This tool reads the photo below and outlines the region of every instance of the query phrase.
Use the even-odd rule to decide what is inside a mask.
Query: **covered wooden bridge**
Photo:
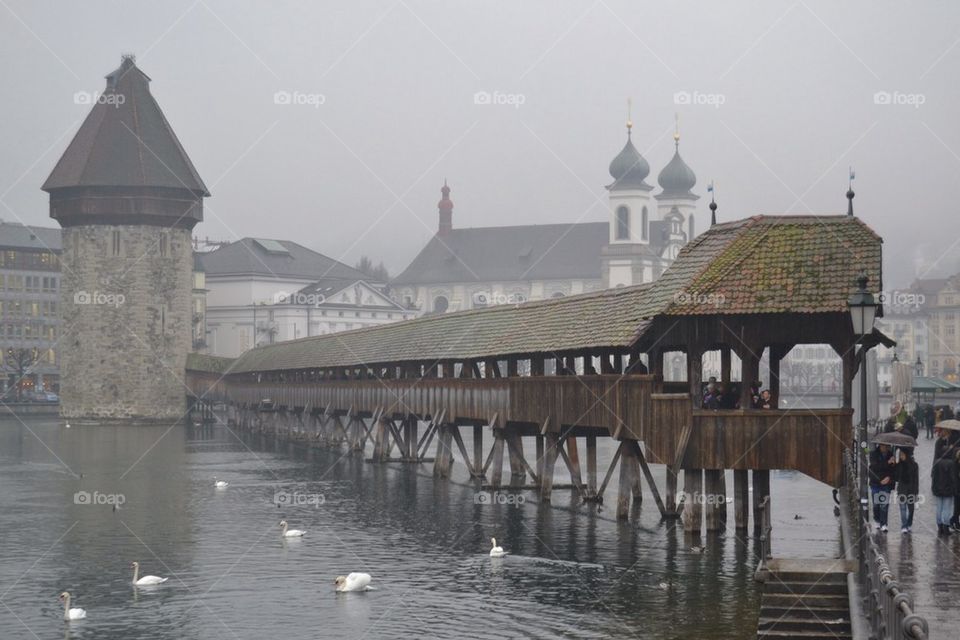
[[[601,499],[615,471],[619,470],[618,516],[627,517],[631,500],[639,500],[641,472],[648,481],[662,513],[668,517],[683,509],[687,529],[700,532],[705,512],[708,530],[721,528],[725,510],[723,470],[733,469],[737,527],[747,527],[749,475],[752,471],[755,507],[769,492],[769,469],[794,469],[835,487],[842,482],[843,452],[852,440],[851,382],[855,371],[855,337],[846,303],[861,273],[867,274],[871,290],[881,290],[881,238],[854,216],[757,216],[715,226],[689,243],[656,283],[543,301],[459,312],[257,347],[243,354],[225,372],[188,370],[188,383],[195,398],[216,398],[230,403],[233,418],[241,427],[277,430],[315,441],[344,441],[360,451],[372,439],[374,461],[387,461],[396,451],[403,462],[432,462],[435,475],[447,478],[455,457],[488,487],[537,487],[543,500],[550,500],[555,466],[563,464],[584,501]],[[830,344],[843,362],[843,409],[777,408],[780,360],[797,344]],[[738,387],[739,408],[703,409],[703,355],[708,351],[719,352],[722,384]],[[761,355],[768,352],[773,409],[752,409],[751,382],[758,379]],[[597,438],[612,437],[620,443],[609,469],[597,469]],[[664,359],[685,353],[686,381],[664,382]],[[666,476],[658,484],[647,462],[666,463]],[[683,470],[685,505],[678,508],[677,476]],[[730,379],[734,356],[742,363],[740,381]],[[505,451],[511,468],[508,486],[502,480]],[[463,440],[463,428],[472,429],[472,447]],[[523,445],[534,439],[534,453]],[[872,341],[887,340],[875,332]]]

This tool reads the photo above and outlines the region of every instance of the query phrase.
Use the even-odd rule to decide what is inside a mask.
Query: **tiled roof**
[[[61,230],[57,228],[36,227],[15,223],[0,221],[0,247],[20,249],[50,250],[59,253],[62,249],[62,241]]]
[[[600,257],[602,247],[608,243],[609,225],[605,222],[470,228],[456,228],[445,234],[434,236],[401,274],[391,281],[393,285],[476,282],[504,282],[545,279],[600,279],[602,275]]]
[[[631,347],[657,315],[811,313],[846,311],[846,303],[860,271],[865,270],[878,291],[880,286],[881,239],[859,219],[845,216],[759,216],[715,226],[684,247],[670,268],[654,283],[556,299],[431,316],[396,323],[263,346],[242,354],[232,371],[236,372],[360,365],[412,361],[458,360],[531,353],[554,353],[592,348]]]
[[[130,57],[125,57],[120,68],[107,76],[108,83],[102,94],[90,97],[95,104],[43,186],[46,191],[68,187],[161,187],[190,190],[206,196],[210,194],[149,90],[150,78],[138,68]]]
[[[230,275],[239,275],[302,279],[317,281],[323,279],[349,280],[351,283],[360,280],[369,281],[369,277],[357,270],[336,260],[291,241],[275,241],[286,250],[286,254],[267,250],[259,240],[252,238],[244,238],[210,252],[199,254],[204,269],[208,278]]]

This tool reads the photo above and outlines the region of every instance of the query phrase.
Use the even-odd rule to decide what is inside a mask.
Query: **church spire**
[[[442,199],[438,202],[439,218],[438,235],[445,235],[452,231],[452,219],[453,203],[449,196],[451,190],[445,178],[444,183],[441,189]]]
[[[851,166],[849,172],[849,177],[848,190],[846,194],[846,198],[848,199],[848,205],[847,216],[854,216],[853,207],[853,198],[856,196],[852,188],[852,183],[855,178],[855,173]]]

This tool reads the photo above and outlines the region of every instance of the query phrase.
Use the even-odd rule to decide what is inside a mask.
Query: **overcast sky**
[[[5,88],[0,129],[0,218],[53,227],[41,185],[90,108],[74,94],[99,91],[124,52],[135,53],[156,97],[212,194],[196,234],[229,241],[245,236],[291,239],[352,264],[364,253],[398,273],[436,230],[439,189],[445,177],[452,187],[455,227],[606,220],[607,166],[624,142],[627,97],[633,98],[634,142],[651,164],[651,181],[672,155],[674,114],[679,112],[682,155],[697,175],[703,224],[708,218],[706,184],[715,179],[721,221],[762,213],[843,213],[849,164],[855,167],[856,212],[885,238],[885,285],[899,287],[917,275],[939,275],[960,270],[960,189],[960,2],[754,2],[518,1],[246,2],[234,0],[86,1],[1,0],[0,5],[0,81]],[[511,104],[474,104],[477,91],[486,91]],[[286,91],[297,104],[277,104],[275,93]],[[681,91],[690,96],[689,104],[677,104]]]

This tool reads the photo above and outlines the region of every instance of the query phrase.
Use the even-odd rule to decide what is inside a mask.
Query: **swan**
[[[60,594],[59,598],[64,604],[64,614],[63,619],[67,621],[73,620],[84,619],[86,616],[86,611],[81,608],[70,608],[70,603],[71,597],[70,593],[65,591]]]
[[[489,554],[492,557],[502,557],[508,554],[504,551],[502,547],[498,546],[495,538],[491,538],[492,547]]]
[[[139,562],[135,561],[130,564],[133,569],[133,575],[132,584],[136,586],[145,586],[165,583],[169,578],[150,575],[139,577]]]
[[[704,546],[695,545],[690,547],[690,552],[691,552],[695,554],[702,554],[704,551]]]
[[[336,577],[335,582],[335,590],[339,592],[358,591],[364,591],[369,589],[369,585],[371,581],[371,575],[364,573],[351,573],[345,577],[341,576]]]
[[[218,481],[214,475],[214,484],[215,488],[219,489],[223,489],[227,487],[229,483],[225,481]]]
[[[301,537],[305,535],[306,531],[297,529],[288,529],[288,524],[286,520],[280,520],[279,526],[283,528],[282,537]]]

